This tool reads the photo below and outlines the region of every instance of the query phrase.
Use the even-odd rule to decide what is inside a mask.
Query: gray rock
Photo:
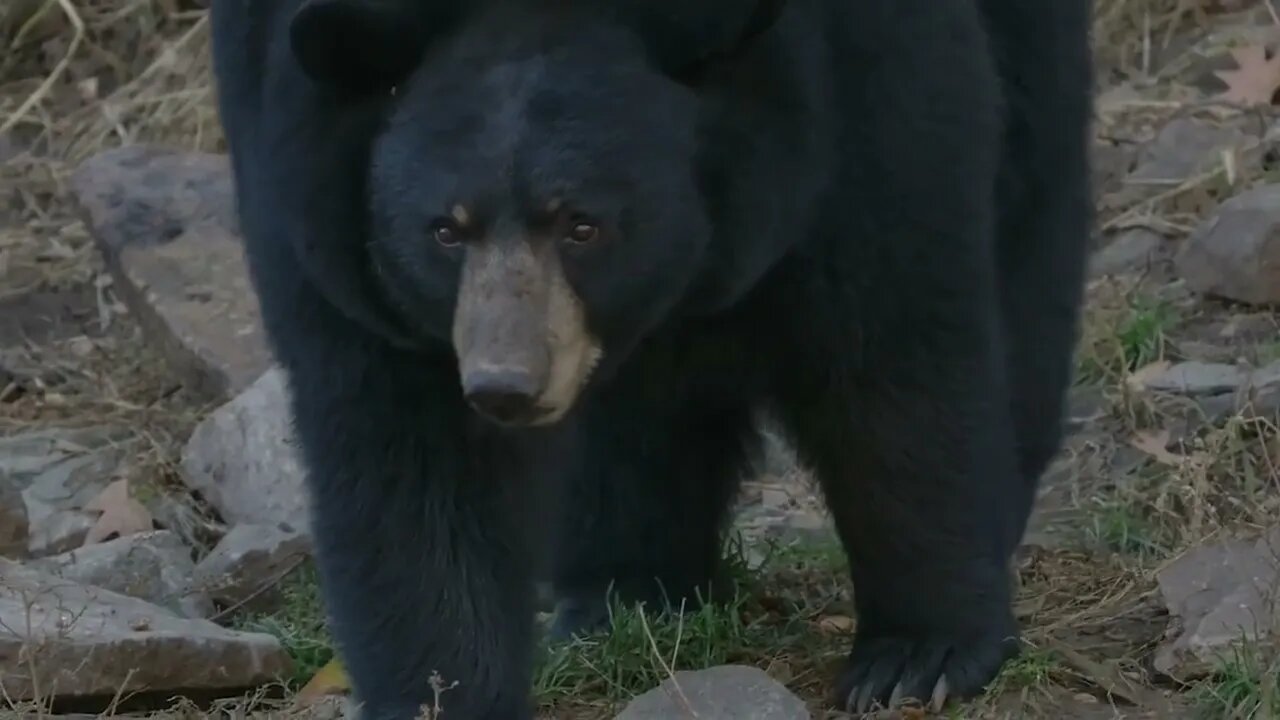
[[[1153,184],[1156,192],[1165,190],[1220,163],[1222,151],[1239,146],[1247,140],[1248,136],[1241,127],[1226,124],[1207,122],[1188,117],[1180,117],[1172,120],[1162,127],[1154,139],[1139,151],[1134,170],[1127,177],[1127,184]]]
[[[751,666],[727,665],[696,671],[680,671],[659,686],[633,699],[616,720],[675,720],[681,718],[704,720],[809,720],[812,716],[802,701],[781,684],[759,669]]]
[[[219,399],[231,397],[249,385],[269,367],[270,357],[261,328],[260,312],[242,254],[228,162],[225,155],[172,152],[143,145],[131,145],[102,152],[86,161],[74,174],[72,187],[124,301],[191,385]]]
[[[1107,400],[1101,387],[1092,385],[1082,385],[1072,389],[1067,397],[1068,403],[1067,412],[1064,421],[1064,427],[1068,433],[1075,433],[1106,416],[1107,412],[1106,408]]]
[[[300,533],[309,534],[303,469],[293,441],[286,374],[274,367],[234,399],[217,410],[197,426],[186,446],[182,460],[183,476],[187,484],[198,491],[229,523],[285,526]]]
[[[1197,428],[1205,424],[1214,425],[1236,413],[1250,419],[1274,417],[1280,410],[1280,362],[1274,362],[1260,368],[1251,368],[1246,365],[1189,361],[1173,365],[1160,374],[1142,381],[1141,387],[1145,389],[1188,396],[1194,399],[1196,412],[1188,414],[1185,419]]]
[[[1248,369],[1232,365],[1194,361],[1189,361],[1173,365],[1158,375],[1145,381],[1146,389],[1192,396],[1212,395],[1232,392],[1250,380],[1251,373]]]
[[[20,490],[28,522],[28,553],[37,557],[66,551],[79,546],[97,516],[80,510],[103,490],[120,470],[123,461],[133,442],[131,431],[112,428],[90,428],[86,429],[49,429],[0,438],[0,480]]]
[[[1256,305],[1268,305],[1280,302],[1280,183],[1250,189],[1223,202],[1216,213],[1191,234],[1175,258],[1175,269],[1191,289],[1203,294]]]
[[[1114,192],[1127,174],[1136,152],[1132,145],[1095,142],[1090,147],[1090,158],[1091,172],[1096,196],[1105,197]]]
[[[1089,262],[1089,274],[1094,277],[1119,274],[1138,270],[1165,257],[1167,253],[1163,236],[1145,228],[1133,228],[1121,234],[1092,255]]]
[[[65,552],[81,547],[87,535],[96,523],[96,517],[87,511],[73,510],[54,510],[43,518],[38,524],[32,527],[28,542],[28,556],[39,558]]]
[[[206,620],[181,618],[162,607],[110,591],[56,578],[10,561],[0,560],[0,653],[0,684],[9,699],[20,702],[34,699],[37,690],[47,694],[52,689],[59,699],[108,703],[116,693],[165,693],[181,690],[230,695],[285,678],[292,670],[291,661],[275,636],[233,631]]]
[[[154,603],[184,617],[210,617],[214,611],[209,598],[187,591],[195,568],[190,551],[175,533],[168,531],[153,531],[129,535],[27,563],[28,568],[86,585],[91,585]]]
[[[1046,470],[1038,491],[1021,543],[1021,547],[1054,550],[1072,547],[1080,541],[1080,523],[1083,513],[1076,500],[1080,477],[1097,458],[1091,456],[1069,453],[1063,453]]]
[[[1280,577],[1276,551],[1280,548],[1280,528],[1255,541],[1232,540],[1195,548],[1159,572],[1157,579],[1164,602],[1175,621],[1170,631],[1172,638],[1156,650],[1154,668],[1183,682],[1197,679],[1215,671],[1222,659],[1231,657],[1231,649],[1239,642],[1256,642],[1273,634],[1278,619],[1274,602]]]
[[[193,587],[210,596],[213,600],[226,607],[234,606],[256,612],[268,612],[274,609],[280,594],[273,591],[282,575],[286,574],[310,555],[310,544],[306,536],[269,525],[237,525],[230,530],[215,547],[195,568],[192,580]]]

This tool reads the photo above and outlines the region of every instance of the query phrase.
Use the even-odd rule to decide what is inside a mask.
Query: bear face
[[[563,3],[553,9],[536,2],[479,2],[463,11],[445,2],[311,0],[295,16],[290,30],[294,53],[312,77],[349,93],[384,96],[386,122],[372,142],[368,184],[371,226],[366,248],[382,292],[420,333],[453,344],[464,394],[475,409],[504,425],[546,425],[565,417],[592,378],[609,374],[644,336],[660,326],[699,277],[712,228],[698,184],[700,98],[690,82],[718,56],[766,24],[759,6],[739,6],[739,24],[723,23],[719,5],[691,13],[645,3]]]
[[[624,30],[581,14],[528,16],[509,10],[481,15],[428,54],[417,70],[398,86],[387,128],[374,142],[370,186],[374,230],[370,249],[391,298],[429,334],[451,341],[458,356],[464,392],[480,411],[506,423],[540,424],[558,421],[572,406],[599,361],[619,359],[679,301],[697,271],[710,234],[696,184],[697,101],[691,91],[651,68],[642,45]]]

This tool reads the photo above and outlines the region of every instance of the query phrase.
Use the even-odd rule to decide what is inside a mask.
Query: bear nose
[[[509,368],[489,371],[478,371],[471,374],[464,380],[464,394],[467,401],[476,411],[496,421],[503,423],[517,423],[532,415],[539,388],[531,373]]]

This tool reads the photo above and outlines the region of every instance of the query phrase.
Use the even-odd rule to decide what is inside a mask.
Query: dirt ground
[[[1188,290],[1165,261],[1091,283],[1073,410],[1081,420],[1047,482],[1055,522],[1080,540],[1029,544],[1019,561],[1019,611],[1030,650],[983,700],[949,712],[953,717],[1104,718],[1274,717],[1280,710],[1280,657],[1267,647],[1249,647],[1227,669],[1184,685],[1153,670],[1152,651],[1163,641],[1169,621],[1157,591],[1156,574],[1183,552],[1216,538],[1273,526],[1277,517],[1277,434],[1271,421],[1235,415],[1206,422],[1186,419],[1185,409],[1133,393],[1128,382],[1134,372],[1155,362],[1208,356],[1266,362],[1279,356],[1280,335],[1273,311],[1204,299]],[[187,391],[142,334],[120,300],[65,186],[68,173],[87,156],[108,147],[142,140],[201,150],[221,150],[208,73],[206,23],[200,4],[184,0],[1,0],[0,5],[0,246],[0,434],[40,427],[118,422],[136,429],[151,450],[136,461],[147,481],[176,492],[179,448],[210,402]],[[1222,89],[1211,70],[1232,67],[1225,48],[1244,39],[1280,40],[1280,20],[1259,0],[1101,0],[1097,9],[1099,244],[1129,228],[1155,228],[1172,247],[1226,198],[1258,183],[1276,181],[1273,163],[1260,161],[1239,172],[1217,169],[1170,185],[1158,195],[1135,197],[1119,183],[1123,170],[1170,118],[1192,116],[1225,123],[1247,116],[1263,127],[1275,120],[1275,107],[1240,109],[1212,99]],[[820,695],[829,665],[839,659],[839,643],[808,647],[804,634],[792,646],[751,656],[772,670],[791,662],[789,685],[825,717]],[[808,573],[770,575],[771,591],[803,597],[816,616],[837,617],[848,596],[832,588],[826,565]],[[579,697],[547,705],[557,717],[605,717],[605,703]],[[1137,439],[1172,430],[1167,452],[1197,461],[1177,464]],[[187,536],[200,537],[207,515],[194,501],[181,516]],[[172,710],[180,718],[234,710]]]

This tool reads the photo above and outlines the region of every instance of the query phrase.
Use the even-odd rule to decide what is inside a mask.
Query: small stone
[[[305,535],[270,525],[246,525],[234,526],[195,568],[192,579],[192,585],[224,607],[236,607],[255,612],[269,612],[274,610],[280,597],[274,590],[281,578],[310,556],[310,544]]]
[[[1172,639],[1157,649],[1153,664],[1158,671],[1182,681],[1192,681],[1213,672],[1223,658],[1230,658],[1232,647],[1241,642],[1255,642],[1270,635],[1277,620],[1274,603],[1279,580],[1276,548],[1280,548],[1280,528],[1255,541],[1231,540],[1195,548],[1164,568],[1157,576],[1160,592],[1171,616],[1176,618]]]
[[[1072,389],[1068,395],[1067,400],[1068,405],[1064,425],[1067,432],[1072,433],[1076,432],[1106,415],[1106,406],[1107,400],[1101,387],[1094,385],[1082,385]]]
[[[819,629],[823,632],[829,634],[836,634],[843,635],[852,634],[855,627],[855,620],[849,616],[837,615],[823,617],[819,621]]]
[[[1154,377],[1145,380],[1144,386],[1150,390],[1193,396],[1213,395],[1232,392],[1249,380],[1250,374],[1248,369],[1232,365],[1194,361],[1189,361],[1176,364]]]
[[[272,368],[234,399],[217,410],[197,426],[185,448],[182,461],[184,481],[219,511],[225,521],[236,524],[284,525],[305,535],[309,534],[303,469],[292,435],[287,377],[280,368]]]
[[[246,388],[269,367],[270,355],[261,329],[260,312],[243,257],[229,167],[225,155],[171,152],[144,145],[132,145],[103,152],[87,160],[77,171],[71,184],[124,301],[193,386],[222,400]]]
[[[1203,294],[1249,304],[1268,305],[1280,302],[1280,184],[1271,184],[1247,190],[1223,202],[1214,216],[1203,223],[1188,237],[1182,249],[1175,257],[1175,268],[1191,289]]]
[[[27,563],[27,567],[82,584],[95,586],[154,603],[184,617],[210,617],[213,613],[213,606],[205,596],[187,592],[195,566],[189,550],[175,533],[163,530],[133,534]]]
[[[1121,234],[1091,256],[1089,263],[1089,274],[1094,277],[1120,274],[1138,270],[1166,256],[1164,236],[1145,228],[1133,228]]]
[[[670,720],[675,718],[696,717],[700,720],[812,720],[804,702],[760,669],[751,666],[727,665],[695,671],[677,671],[672,678],[632,700],[616,720]]]
[[[1098,195],[1104,198],[1114,193],[1127,174],[1136,153],[1132,145],[1095,142],[1091,144],[1090,161],[1093,184]]]
[[[1222,162],[1222,152],[1240,146],[1249,138],[1241,127],[1225,124],[1211,123],[1188,117],[1180,117],[1172,120],[1162,127],[1154,139],[1140,150],[1134,169],[1125,182],[1139,184],[1152,184],[1156,193],[1165,190]]]
[[[96,523],[96,517],[93,513],[77,510],[59,510],[55,509],[32,526],[28,543],[28,551],[30,556],[38,558],[65,552],[82,546],[89,532]]]
[[[763,506],[771,508],[777,508],[784,509],[792,504],[792,495],[784,489],[774,486],[762,488],[760,494],[760,501]]]
[[[68,339],[65,344],[68,350],[77,356],[83,358],[87,358],[97,350],[97,346],[94,340],[86,336],[82,335]]]
[[[59,701],[96,702],[105,707],[117,694],[154,693],[166,697],[177,690],[215,695],[238,695],[251,688],[281,680],[292,671],[292,662],[276,638],[266,634],[231,631],[207,620],[182,618],[165,609],[135,598],[62,579],[0,559],[0,634],[0,684],[9,700],[20,702],[34,699],[39,689],[56,688]]]
[[[1187,435],[1205,424],[1215,425],[1237,412],[1246,418],[1270,418],[1280,411],[1280,362],[1274,362],[1260,368],[1251,368],[1243,365],[1189,361],[1171,366],[1150,377],[1143,378],[1140,384],[1141,389],[1184,395],[1195,399],[1195,408],[1184,408],[1184,420],[1191,425],[1178,435]]]

